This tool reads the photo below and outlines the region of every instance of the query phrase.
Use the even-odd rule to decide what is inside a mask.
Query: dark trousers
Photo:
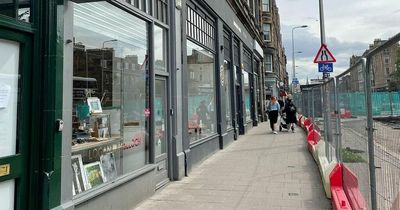
[[[278,110],[273,110],[275,111],[269,111],[269,114],[270,126],[273,131],[275,130],[274,128],[274,124],[278,123],[277,122],[278,116]]]

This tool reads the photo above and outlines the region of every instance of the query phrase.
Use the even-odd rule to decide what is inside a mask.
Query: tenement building
[[[288,75],[286,71],[286,59],[285,50],[282,44],[282,36],[280,30],[280,20],[278,8],[275,0],[262,0],[262,16],[264,49],[264,71],[265,79],[264,86],[266,98],[268,99],[272,96],[279,96],[283,92],[288,90]]]
[[[390,83],[396,81],[393,78],[393,74],[396,72],[398,64],[398,57],[400,53],[400,44],[396,43],[372,56],[370,60],[369,66],[371,70],[371,83],[373,91],[386,91],[391,90]],[[361,58],[380,46],[388,40],[375,39],[372,44],[370,44],[368,49],[364,51],[363,55],[359,56],[353,55],[350,59],[350,66],[354,69],[350,74],[352,79],[352,83],[350,86],[352,91],[364,91],[364,77],[361,66],[356,64]]]
[[[112,0],[105,1],[87,0],[60,0],[37,1],[1,1],[0,6],[0,130],[1,137],[0,160],[0,189],[2,209],[130,209],[153,194],[167,183],[191,175],[191,170],[211,155],[223,149],[262,120],[265,81],[264,66],[268,66],[270,72],[276,72],[274,87],[284,80],[284,56],[280,42],[279,27],[271,26],[272,32],[278,30],[267,47],[276,49],[267,54],[263,47],[260,0]],[[262,63],[265,55],[272,55],[269,66]]]

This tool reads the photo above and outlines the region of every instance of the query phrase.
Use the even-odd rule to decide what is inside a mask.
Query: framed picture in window
[[[92,163],[84,165],[84,166],[86,177],[88,187],[91,188],[98,186],[104,183],[105,181],[104,174],[99,161],[97,161]]]
[[[80,193],[88,189],[87,187],[87,183],[85,173],[83,167],[82,159],[81,155],[75,155],[71,157],[71,164],[73,176],[73,195],[79,194]]]
[[[89,108],[90,113],[102,113],[102,109],[100,99],[96,97],[89,97],[88,96],[87,101]]]
[[[114,153],[110,152],[112,153],[103,154],[105,155],[100,156],[100,159],[101,167],[103,171],[105,179],[105,181],[109,181],[115,179],[117,176],[117,172],[115,158]]]

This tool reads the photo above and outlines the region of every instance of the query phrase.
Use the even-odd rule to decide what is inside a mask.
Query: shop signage
[[[141,145],[144,140],[144,136],[140,135],[137,135],[132,138],[130,142],[123,143],[119,142],[115,142],[104,145],[99,146],[84,150],[79,151],[79,154],[83,155],[82,156],[82,160],[85,162],[92,162],[97,160],[103,155],[112,152],[118,154],[118,153],[121,149],[124,150],[133,149],[137,148]],[[3,170],[3,166],[4,165],[0,166],[0,177]],[[4,171],[6,171],[5,168]]]
[[[234,21],[233,20],[233,24],[240,32],[241,34],[242,31],[238,24]]]
[[[0,177],[5,176],[10,174],[10,164],[2,164],[4,165],[0,165]]]
[[[112,141],[108,143],[94,147],[88,149],[80,150],[76,152],[73,152],[73,154],[80,154],[82,157],[83,162],[92,162],[98,160],[99,160],[100,156],[111,152],[116,152],[117,154],[122,146],[120,139],[115,139],[115,141]]]
[[[254,43],[255,49],[259,54],[262,58],[263,56],[263,52],[262,48],[256,40],[254,40]]]

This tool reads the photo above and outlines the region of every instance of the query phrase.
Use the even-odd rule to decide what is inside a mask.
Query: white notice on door
[[[9,85],[3,84],[0,83],[0,109],[6,108],[8,105],[10,96],[11,88]]]

